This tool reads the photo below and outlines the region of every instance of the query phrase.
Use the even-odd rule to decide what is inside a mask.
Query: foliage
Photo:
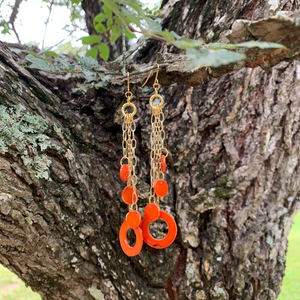
[[[7,269],[0,265],[0,299],[3,300],[41,300],[41,298],[39,294],[38,293],[34,293],[30,288],[25,286],[25,282],[24,284],[15,274],[11,272]]]
[[[56,66],[50,63],[54,60],[51,58],[45,59],[31,52],[31,53],[26,56],[26,59],[31,62],[30,68],[37,69],[58,74],[63,72],[66,73],[72,73],[76,74],[84,79],[84,83],[78,86],[74,91],[75,92],[79,90],[84,90],[89,87],[93,86],[97,88],[103,87],[104,89],[107,85],[112,73],[106,75],[107,70],[103,67],[99,65],[98,61],[90,57],[82,57],[78,60],[79,65],[77,69],[74,64],[70,64],[64,59],[60,56],[56,54],[56,59],[55,57]]]
[[[217,67],[221,65],[225,65],[230,63],[237,62],[245,58],[245,55],[227,50],[223,49],[217,50],[210,50],[203,48],[199,50],[198,50],[194,48],[187,50],[187,56],[191,59],[190,68],[195,68],[199,66],[206,66]]]
[[[281,292],[277,300],[294,300],[299,299],[300,283],[299,279],[300,277],[300,255],[299,257],[300,246],[299,242],[300,238],[300,213],[298,213],[294,220],[294,224],[293,225],[290,233],[288,237],[288,246],[286,267],[285,274],[282,285]]]
[[[138,0],[99,0],[103,3],[102,12],[95,16],[93,21],[95,30],[100,34],[96,35],[85,36],[80,39],[84,46],[88,46],[91,48],[86,52],[86,56],[95,59],[99,56],[106,62],[109,57],[109,46],[101,40],[101,35],[109,36],[110,42],[113,45],[122,34],[123,30],[128,39],[135,38],[134,32],[143,34],[144,38],[156,39],[164,42],[168,45],[172,45],[185,52],[188,60],[190,61],[189,69],[199,68],[204,66],[209,67],[217,67],[237,62],[245,59],[245,55],[234,50],[257,47],[262,49],[269,48],[286,48],[280,44],[257,41],[253,41],[237,44],[231,44],[215,43],[205,44],[204,40],[200,39],[194,40],[182,37],[161,27],[160,20],[154,12],[143,8],[141,4]],[[31,68],[41,69],[45,71],[58,73],[63,72],[76,73],[85,78],[85,83],[78,88],[83,89],[89,86],[102,87],[106,87],[109,77],[102,73],[113,73],[102,68],[99,75],[99,66],[94,65],[90,68],[83,67],[86,61],[79,60],[81,67],[80,71],[75,70],[75,65],[70,64],[60,57],[55,53],[51,51],[46,51],[47,58],[38,57],[31,53],[26,57],[28,61],[32,62]],[[71,0],[67,3],[77,7],[83,1],[79,0]],[[50,57],[54,57],[57,63],[54,66]]]
[[[279,44],[254,41],[238,44],[211,44],[205,45],[203,39],[193,40],[181,37],[174,32],[170,32],[166,29],[162,30],[159,20],[154,20],[148,15],[149,11],[143,9],[138,0],[100,0],[104,3],[103,10],[105,12],[97,15],[94,20],[94,27],[99,33],[106,34],[110,31],[110,42],[113,44],[121,34],[121,25],[126,26],[127,37],[132,38],[128,35],[129,31],[141,33],[147,38],[157,39],[165,42],[169,45],[173,45],[178,48],[183,50],[190,49],[186,54],[191,61],[190,68],[195,68],[201,66],[207,66],[216,67],[236,62],[246,58],[241,54],[226,50],[227,49],[250,48],[254,47],[265,48],[286,48]],[[89,54],[96,59],[98,53],[97,46],[93,46]],[[107,20],[106,27],[104,23],[104,20]],[[108,58],[109,52],[106,57]]]
[[[9,153],[16,157],[20,157],[22,160],[29,173],[37,178],[42,178],[50,180],[48,170],[51,163],[46,154],[39,154],[39,152],[43,152],[48,148],[60,149],[60,148],[52,143],[47,135],[43,134],[48,126],[46,122],[43,118],[31,114],[26,111],[25,107],[21,105],[17,105],[10,108],[0,105],[0,153],[4,154]]]

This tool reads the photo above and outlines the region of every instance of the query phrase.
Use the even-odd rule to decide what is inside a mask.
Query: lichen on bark
[[[41,117],[28,113],[23,105],[19,104],[8,108],[2,105],[0,107],[0,153],[4,154],[8,153],[13,156],[21,158],[21,159],[29,174],[37,178],[43,178],[49,180],[49,167],[51,163],[46,154],[41,154],[38,152],[43,152],[48,148],[52,148],[58,150],[60,147],[54,144],[47,135],[43,134],[47,127],[46,121]]]

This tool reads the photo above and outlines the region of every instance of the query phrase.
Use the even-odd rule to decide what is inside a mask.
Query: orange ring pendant
[[[120,229],[119,236],[119,238],[122,249],[126,255],[131,257],[135,256],[140,253],[141,250],[143,245],[143,236],[142,229],[138,226],[140,225],[141,217],[140,213],[137,211],[133,210],[128,213],[126,219],[123,223]],[[132,248],[129,244],[127,238],[127,233],[130,228],[134,230],[136,237],[136,242],[134,246]]]
[[[168,227],[168,233],[166,237],[162,239],[156,239],[152,237],[150,233],[149,228],[151,221],[145,217],[142,222],[141,227],[142,232],[144,241],[150,246],[157,249],[162,249],[167,247],[172,244],[176,237],[177,233],[177,227],[176,223],[174,219],[169,213],[162,211],[161,210],[158,218],[163,220],[167,223]]]

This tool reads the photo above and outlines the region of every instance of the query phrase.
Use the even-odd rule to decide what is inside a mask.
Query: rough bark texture
[[[44,133],[52,142],[46,147],[38,147],[36,157],[29,144],[27,153],[16,153],[16,142],[8,145],[8,150],[0,156],[0,262],[13,271],[45,299],[88,299],[131,299],[262,300],[276,300],[284,274],[287,238],[294,215],[299,210],[300,170],[300,111],[300,76],[299,61],[283,62],[264,72],[260,67],[252,69],[245,68],[208,81],[196,89],[181,83],[161,90],[165,98],[165,111],[166,144],[170,152],[166,177],[170,188],[169,193],[163,200],[161,208],[172,213],[177,221],[179,231],[175,242],[168,249],[156,250],[144,245],[141,254],[130,259],[122,252],[118,240],[118,232],[127,212],[127,206],[120,201],[120,194],[124,186],[118,174],[122,140],[120,107],[124,102],[125,87],[114,86],[108,90],[92,90],[84,96],[62,97],[61,91],[66,88],[66,83],[47,79],[34,70],[30,72],[20,65],[19,58],[1,44],[0,49],[0,103],[8,107],[22,103],[30,114],[44,117],[49,127]],[[258,19],[281,9],[291,10],[298,7],[296,2],[278,1],[278,7],[263,1],[200,1],[178,1],[172,6],[165,2],[165,26],[175,29],[181,19],[185,31],[177,33],[190,37],[207,36],[212,30],[217,37],[238,18]],[[139,206],[142,212],[148,201],[149,184],[150,112],[147,95],[135,86],[132,90],[137,107],[137,141]],[[51,162],[49,173],[52,180],[36,179],[37,171],[24,164],[24,158],[37,159],[45,153]],[[167,229],[158,221],[152,228],[158,238]],[[27,140],[36,130],[32,127],[30,131],[18,138]],[[11,113],[12,124],[19,121]],[[161,45],[150,43],[157,50]]]

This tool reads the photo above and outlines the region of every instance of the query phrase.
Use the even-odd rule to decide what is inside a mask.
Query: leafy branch
[[[186,51],[187,59],[191,61],[189,68],[197,68],[202,66],[213,67],[234,63],[245,59],[245,55],[231,50],[258,47],[262,49],[269,48],[285,48],[284,46],[276,43],[269,43],[257,41],[253,41],[237,44],[224,44],[220,43],[212,44],[207,44],[201,39],[194,40],[182,37],[178,35],[173,31],[163,30],[159,22],[149,17],[149,11],[145,11],[137,0],[100,0],[104,4],[103,9],[103,13],[98,14],[94,19],[94,26],[97,32],[107,35],[110,34],[110,41],[112,45],[118,39],[122,32],[122,24],[126,26],[125,33],[128,39],[135,38],[134,32],[141,34],[146,38],[154,39],[176,47]],[[109,56],[109,49],[107,45],[101,42],[101,37],[97,35],[94,35],[81,38],[83,44],[93,45],[86,55],[96,58],[99,50],[101,58],[106,61]],[[81,0],[73,0],[74,3],[79,3]]]
[[[231,71],[244,67],[271,66],[281,61],[292,57],[298,54],[294,45],[300,41],[294,39],[292,44],[291,36],[283,33],[282,28],[290,28],[291,35],[299,30],[295,20],[277,16],[247,23],[245,30],[233,31],[227,38],[233,42],[229,44],[217,43],[211,43],[205,44],[202,39],[194,40],[181,37],[174,32],[163,30],[158,22],[152,19],[141,7],[137,0],[102,0],[104,13],[98,14],[94,20],[94,25],[98,27],[98,32],[102,30],[106,34],[110,34],[111,43],[114,43],[113,32],[121,32],[121,27],[117,30],[118,26],[125,26],[128,32],[141,32],[145,38],[153,38],[161,40],[168,45],[172,45],[182,50],[182,54],[169,54],[165,56],[160,54],[158,59],[164,75],[160,80],[161,84],[168,85],[177,82],[186,82],[194,86],[202,83],[212,76],[218,77]],[[91,57],[79,58],[79,66],[75,66],[64,61],[63,57],[55,57],[55,65],[52,58],[45,59],[30,53],[26,59],[33,63],[30,67],[43,70],[47,72],[67,73],[66,80],[71,73],[77,74],[85,80],[77,89],[85,89],[92,86],[97,88],[102,87],[106,88],[108,84],[122,84],[125,78],[121,71],[121,64],[117,72],[111,71],[113,64],[109,64],[100,66],[96,60]],[[97,35],[80,38],[85,45],[93,45],[89,52],[97,55],[100,50],[102,58],[107,59],[109,54],[109,47],[101,41],[101,37]],[[137,83],[145,82],[145,74],[155,67],[147,65],[131,65],[132,82]],[[266,42],[258,41],[265,37],[260,35],[262,31],[273,33]],[[252,36],[256,41],[243,42],[249,35],[247,28],[251,31]],[[54,52],[48,51],[45,56],[55,56]],[[282,41],[289,49],[275,42]],[[113,63],[117,65],[121,62],[120,57]],[[172,76],[172,72],[176,72],[176,82]],[[140,43],[137,43],[137,49],[140,48]],[[232,64],[240,61],[239,65]],[[226,68],[220,67],[227,64]]]

